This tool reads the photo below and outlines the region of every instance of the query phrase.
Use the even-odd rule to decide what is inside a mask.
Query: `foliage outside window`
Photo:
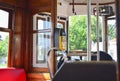
[[[69,23],[69,50],[86,50],[87,48],[87,16],[79,15],[75,15],[77,16],[72,16],[68,19],[70,20]],[[95,16],[91,16],[92,30],[91,34],[92,40],[92,42],[96,42],[97,41],[96,38],[96,17]],[[100,27],[100,42],[102,38],[101,31],[102,33],[101,28],[101,21],[99,25]]]
[[[111,19],[107,21],[108,27],[108,53],[112,56],[115,61],[117,61],[117,49],[116,36],[116,23],[115,19]],[[113,48],[114,48],[114,49],[113,50]]]
[[[11,54],[7,51],[9,51],[9,47],[10,33],[11,32],[10,25],[12,23],[9,23],[10,13],[9,11],[6,11],[2,9],[0,9],[0,67],[7,67],[8,63],[7,65],[8,61],[8,54]]]
[[[68,19],[70,20],[69,23],[69,50],[87,50],[87,16],[78,15],[76,16],[72,16]],[[113,58],[113,59],[117,61],[117,56],[116,41],[116,24],[115,19],[110,20],[112,19],[108,20],[107,19],[108,28],[107,26],[108,32],[108,34],[106,34],[108,38],[108,52]],[[95,16],[91,16],[91,24],[92,30],[91,35],[92,41],[91,45],[92,49],[91,51],[97,51],[97,45],[96,41],[97,43],[96,32],[96,18]],[[99,40],[100,38],[99,43],[99,50],[102,51],[103,51],[102,36],[102,21],[100,17],[99,18],[99,25],[100,29],[99,34],[100,35]]]

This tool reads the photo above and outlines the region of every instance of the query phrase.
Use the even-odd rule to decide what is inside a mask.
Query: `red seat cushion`
[[[0,81],[26,81],[26,75],[24,69],[8,68],[0,68]]]

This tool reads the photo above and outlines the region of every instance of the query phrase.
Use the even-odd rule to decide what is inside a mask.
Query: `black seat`
[[[51,80],[54,81],[117,81],[116,78],[116,63],[113,61],[101,61],[99,62],[94,61],[90,62],[66,62],[62,65],[63,66],[59,68],[59,71],[58,69],[53,79]]]
[[[98,52],[100,53],[100,60],[105,61],[105,60],[109,61],[113,61],[113,58],[106,52],[102,51]],[[97,56],[95,56],[97,55],[93,56],[92,55],[91,60],[97,60]],[[93,52],[93,54],[97,54],[97,52]]]

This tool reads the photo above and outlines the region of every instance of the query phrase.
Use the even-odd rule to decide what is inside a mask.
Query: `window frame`
[[[108,35],[109,34],[109,30],[108,30],[109,28],[108,28],[109,26],[108,25],[110,24],[108,23],[110,20],[114,20],[115,21],[115,26],[116,26],[116,28],[115,31],[116,33],[115,33],[116,34],[116,39],[117,39],[117,33],[116,30],[117,30],[117,26],[116,26],[116,16],[114,15],[106,17],[106,25],[107,25],[107,39],[108,41],[107,41],[107,48],[109,48],[109,49],[107,49],[107,51],[112,57],[114,60],[117,61],[117,40],[114,40],[114,42],[116,42],[116,47],[114,48],[114,52],[115,52],[113,56],[111,55],[111,53],[110,53],[110,44],[109,44],[109,37],[108,37],[109,35]],[[116,55],[115,55],[116,52]],[[116,51],[115,50],[116,50]]]
[[[12,52],[12,49],[11,51],[12,46],[12,42],[13,32],[13,26],[14,12],[14,8],[12,6],[5,4],[6,5],[1,5],[0,8],[0,10],[2,10],[9,13],[8,22],[8,28],[0,27],[0,31],[3,32],[5,32],[9,33],[8,47],[8,55],[7,59],[8,57],[7,63],[7,67],[5,68],[10,67],[12,66],[12,61],[11,63],[12,57],[11,59],[12,55],[11,56]]]
[[[37,36],[36,40],[36,44],[35,42],[36,46],[36,50],[35,48],[36,52],[36,54],[33,54],[32,55],[32,69],[33,67],[32,71],[36,71],[37,68],[37,71],[43,72],[44,70],[44,72],[48,71],[47,66],[47,62],[45,61],[46,59],[45,57],[44,61],[41,61],[41,62],[37,60],[37,58],[36,57],[36,62],[37,63],[41,63],[41,66],[37,67],[36,66],[36,65],[34,67],[33,62],[33,56],[35,55],[37,57],[38,55],[38,49],[37,51],[38,47],[38,34],[41,33],[50,33],[50,36],[51,36],[51,31],[52,33],[51,29],[52,29],[51,24],[50,26],[51,28],[43,29],[38,29],[37,31],[38,26],[37,28],[38,24],[38,20],[40,19],[46,22],[47,21],[51,22],[51,18],[50,15],[46,14],[45,17],[42,13],[42,15],[40,14],[36,14],[38,15],[34,15],[33,18],[33,25],[32,36],[35,34],[37,34],[36,38]],[[52,37],[48,37],[50,40],[51,42],[51,38]],[[34,45],[33,47],[33,53],[34,51]],[[46,66],[43,65],[42,67],[42,64],[45,64]],[[35,26],[35,30],[34,28]],[[34,16],[35,16],[35,17],[34,18]]]

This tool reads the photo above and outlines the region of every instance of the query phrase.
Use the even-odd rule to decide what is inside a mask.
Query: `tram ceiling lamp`
[[[112,6],[105,5],[100,7],[99,8],[99,16],[109,16],[114,14],[113,11],[113,10]],[[95,6],[93,9],[93,14],[96,15],[97,15],[97,11],[95,10],[97,10]]]

